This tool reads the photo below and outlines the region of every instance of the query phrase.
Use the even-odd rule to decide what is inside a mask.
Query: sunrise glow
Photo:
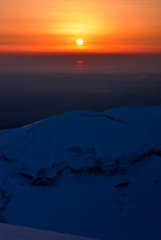
[[[114,52],[150,52],[161,53],[161,20],[160,16],[161,10],[161,0],[156,0],[150,2],[150,0],[137,0],[133,1],[123,0],[112,0],[108,1],[104,0],[83,1],[61,0],[54,2],[49,0],[43,1],[32,0],[16,1],[12,0],[10,1],[2,1],[0,9],[0,52],[72,52],[70,53],[81,52],[95,53],[99,52],[103,53]],[[74,44],[80,36],[83,40]]]

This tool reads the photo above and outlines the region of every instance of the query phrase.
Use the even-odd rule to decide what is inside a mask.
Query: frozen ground
[[[128,107],[112,109],[101,113],[84,111],[71,112],[41,121],[19,128],[0,131],[0,202],[1,222],[46,230],[99,239],[121,240],[146,239],[161,239],[161,155],[161,105],[151,107]]]

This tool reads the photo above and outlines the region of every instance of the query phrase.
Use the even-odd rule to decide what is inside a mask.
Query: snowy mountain
[[[19,128],[0,131],[0,210],[1,222],[35,228],[100,239],[125,239],[161,239],[161,207],[160,203],[161,199],[161,106],[152,106],[150,107],[126,107],[113,109],[103,112],[76,111],[67,113],[47,119]]]

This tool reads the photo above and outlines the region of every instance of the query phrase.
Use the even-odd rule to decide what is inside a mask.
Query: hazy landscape
[[[33,55],[6,55],[0,56],[0,108],[1,114],[0,125],[0,129],[22,126],[45,118],[50,117],[66,112],[76,110],[82,110],[103,111],[115,107],[153,105],[161,104],[161,55],[151,54],[152,55],[128,54],[89,54],[84,55],[80,54],[60,55]],[[79,59],[83,62],[81,64],[77,63]]]

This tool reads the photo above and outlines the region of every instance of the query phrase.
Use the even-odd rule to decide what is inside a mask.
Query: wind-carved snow
[[[123,121],[115,118],[111,116],[102,114],[98,115],[99,114],[95,115],[82,114],[79,116],[83,116],[94,117],[104,117],[113,121],[114,121],[126,124],[127,123]]]
[[[82,181],[88,177],[87,186],[92,179],[95,179],[93,185],[97,186],[98,182],[105,180],[101,183],[107,190],[107,194],[104,190],[98,194],[104,194],[108,203],[112,210],[106,211],[101,213],[105,220],[107,216],[112,216],[112,211],[116,211],[115,207],[122,211],[125,207],[130,208],[133,215],[136,210],[135,199],[138,199],[137,192],[143,185],[146,178],[149,185],[149,189],[155,189],[158,194],[161,182],[161,169],[160,165],[161,161],[161,106],[154,106],[152,107],[136,107],[112,109],[101,113],[82,111],[71,112],[37,122],[20,128],[0,131],[0,178],[1,182],[0,189],[0,218],[2,222],[8,222],[14,224],[25,224],[13,219],[13,207],[18,201],[15,196],[20,196],[22,191],[28,200],[27,192],[31,189],[32,195],[37,194],[38,189],[45,192],[47,197],[49,193],[51,201],[56,201],[56,196],[63,196],[60,201],[64,198],[63,194],[66,188],[70,190],[74,180],[78,183],[77,187],[82,191],[86,191],[87,185],[82,190]],[[113,236],[106,233],[103,219],[101,228],[91,224],[88,231],[83,229],[80,233],[80,225],[78,224],[75,231],[69,233],[91,237],[101,239],[106,239]],[[59,226],[67,226],[60,223],[56,229],[57,222],[50,228],[43,225],[37,217],[31,225],[31,219],[27,221],[28,227],[37,227],[56,231],[67,231],[71,228],[68,226],[67,230],[63,227],[59,229]],[[153,168],[153,172],[149,176],[145,175],[149,168]],[[100,200],[92,198],[93,204],[96,203],[95,207]],[[90,227],[95,229],[96,233],[90,234]],[[51,188],[54,194],[58,191],[57,195],[50,196]],[[139,171],[143,172],[144,179],[139,175]],[[71,196],[77,191],[73,184],[73,192]],[[70,184],[63,188],[63,187],[69,180]],[[78,217],[71,223],[76,224]],[[57,219],[55,213],[53,213],[53,217]],[[143,199],[145,194],[140,193]],[[92,223],[93,216],[89,219]],[[98,220],[96,225],[100,222],[99,217]],[[135,188],[137,183],[138,189]],[[88,191],[92,191],[90,187]],[[158,211],[161,211],[158,206]]]

